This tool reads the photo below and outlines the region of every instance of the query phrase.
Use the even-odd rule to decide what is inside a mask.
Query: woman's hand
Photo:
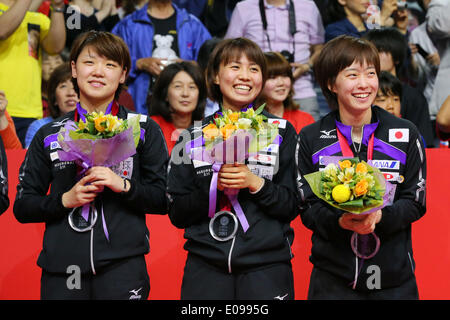
[[[103,187],[107,187],[116,193],[129,191],[130,187],[129,181],[125,182],[125,190],[124,187],[124,179],[113,172],[110,168],[101,166],[96,166],[91,168],[86,172],[86,176],[91,178],[92,183],[91,184],[99,188],[103,191]]]
[[[101,187],[90,184],[92,181],[92,177],[86,176],[79,181],[67,192],[63,194],[62,199],[62,203],[65,208],[73,208],[82,206],[91,202],[96,198],[97,194],[104,189]]]
[[[218,189],[222,190],[225,188],[230,188],[239,189],[248,188],[252,192],[258,191],[264,182],[264,179],[252,173],[249,168],[244,164],[240,164],[237,163],[233,164],[224,164],[221,168],[218,175]]]
[[[360,214],[344,213],[339,219],[339,225],[344,229],[348,230],[353,231],[359,234],[368,234],[372,233],[375,229],[377,223],[381,220],[382,214],[381,210],[376,211],[369,214]]]

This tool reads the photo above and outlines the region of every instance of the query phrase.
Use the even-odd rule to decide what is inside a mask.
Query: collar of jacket
[[[377,107],[372,106],[372,112],[371,123],[363,126],[363,132],[362,143],[366,145],[368,145],[369,140],[371,135],[374,133],[377,128],[379,124],[378,118],[377,115]],[[337,112],[335,123],[337,128],[347,140],[348,144],[351,145],[352,143],[352,139],[351,134],[352,130],[352,126],[346,125],[340,122],[339,112]]]

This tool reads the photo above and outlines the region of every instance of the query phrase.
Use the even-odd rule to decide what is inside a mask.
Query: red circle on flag
[[[395,136],[397,139],[401,139],[403,137],[403,133],[401,131],[397,131],[396,133],[395,131]]]

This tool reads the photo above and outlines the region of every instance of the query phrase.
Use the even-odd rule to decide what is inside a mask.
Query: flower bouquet
[[[111,167],[116,165],[135,154],[140,137],[139,115],[125,120],[120,119],[114,115],[93,112],[92,114],[84,114],[78,122],[72,121],[67,121],[65,125],[60,129],[57,139],[62,150],[58,150],[58,156],[61,161],[74,161],[81,169],[78,173],[79,180],[87,170],[94,166],[100,166]],[[69,223],[74,230],[82,232],[91,229],[95,223],[97,216],[95,206],[91,205],[84,205],[81,209],[81,214],[76,215],[75,209],[69,215]],[[104,218],[102,211],[103,226],[107,240],[109,238]],[[88,220],[91,215],[90,223]]]
[[[325,157],[324,161],[328,162],[324,170],[305,175],[305,177],[315,195],[332,206],[351,213],[358,214],[367,214],[375,211],[389,204],[393,197],[393,187],[390,183],[386,182],[382,173],[376,168],[357,158]]]
[[[281,144],[281,137],[278,133],[278,125],[275,123],[269,123],[268,118],[262,114],[265,104],[263,104],[255,111],[251,104],[247,109],[237,112],[226,110],[216,113],[212,121],[202,129],[202,135],[192,141],[187,145],[186,149],[192,160],[199,160],[212,164],[213,174],[210,187],[209,210],[209,217],[213,219],[215,212],[216,204],[217,182],[218,172],[223,164],[244,163],[246,159],[272,144]],[[237,200],[238,189],[225,189],[224,192],[228,197],[245,232],[249,226],[247,221]]]
[[[326,166],[324,170],[305,175],[305,178],[309,184],[314,194],[328,204],[339,209],[355,214],[369,214],[392,204],[395,193],[395,186],[386,181],[382,173],[375,167],[370,165],[370,159],[367,163],[356,158],[334,157],[330,156],[321,158],[322,163]],[[351,238],[351,246],[352,250],[357,257],[361,259],[369,259],[376,255],[380,247],[380,239],[374,232],[362,235],[354,232]],[[356,259],[355,274],[354,280],[351,284],[353,289],[355,289],[359,273],[362,268],[358,268],[358,259]]]

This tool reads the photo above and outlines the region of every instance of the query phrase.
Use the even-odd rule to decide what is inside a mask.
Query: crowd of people
[[[304,225],[313,231],[311,259],[313,267],[308,295],[309,299],[418,299],[411,240],[411,224],[426,213],[425,194],[426,168],[425,148],[447,147],[450,136],[450,87],[447,76],[450,68],[450,0],[384,1],[342,0],[230,0],[226,1],[138,0],[0,0],[0,107],[1,213],[8,208],[5,149],[28,149],[20,172],[13,212],[20,223],[46,222],[46,230],[38,265],[42,268],[41,299],[127,299],[132,289],[141,287],[140,298],[147,299],[150,288],[144,256],[149,250],[145,214],[168,214],[173,225],[185,230],[187,258],[181,291],[181,299],[294,299],[291,245],[294,235],[290,223],[299,214]],[[397,171],[391,181],[396,187],[393,204],[361,217],[326,205],[312,191],[304,176],[324,168],[323,156],[359,157],[362,161],[389,161]],[[219,167],[201,161],[179,162],[198,132],[220,114],[264,106],[263,116],[279,124],[280,143],[265,153],[272,161],[256,163],[226,163]],[[66,120],[78,120],[95,111],[127,119],[140,114],[141,133],[134,154],[115,167],[95,166],[81,170],[72,162],[59,159],[57,137]],[[238,228],[226,241],[213,236],[209,209],[219,213],[244,211],[250,228]],[[348,246],[352,234],[374,234],[381,240],[381,250],[367,263]],[[82,291],[66,287],[66,267],[75,263],[83,270]],[[98,213],[100,220],[71,222],[74,211],[85,206]],[[375,264],[381,268],[381,283],[375,290],[366,287],[369,266]],[[217,206],[211,209],[211,180],[217,182]]]

